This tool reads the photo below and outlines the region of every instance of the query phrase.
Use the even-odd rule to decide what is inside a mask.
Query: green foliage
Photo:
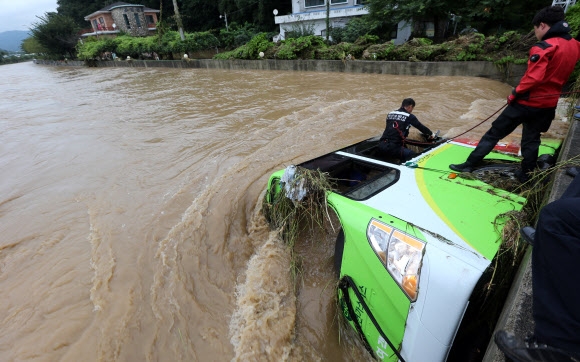
[[[176,1],[142,0],[128,3],[141,4],[150,8],[160,10],[159,18],[168,26],[165,30],[177,30],[174,3],[179,4],[179,10],[185,32],[192,32],[209,31],[213,29],[217,31],[226,27],[225,18],[220,16],[226,14],[230,24],[237,23],[241,24],[250,23],[258,29],[254,34],[264,31],[274,31],[277,27],[273,21],[272,10],[277,9],[281,15],[291,13],[293,4],[287,0],[220,0],[216,1],[208,0],[180,0]],[[58,5],[57,10],[60,15],[71,17],[79,28],[90,28],[89,22],[83,20],[86,16],[116,2],[111,0],[57,0]],[[239,43],[234,46],[243,44]]]
[[[288,59],[312,59],[335,60],[361,59],[370,60],[407,61],[464,61],[477,60],[492,61],[501,66],[512,63],[521,64],[526,62],[528,49],[535,43],[527,34],[523,36],[514,32],[508,32],[500,36],[485,37],[482,33],[475,33],[467,34],[447,42],[436,44],[431,39],[421,38],[415,38],[401,45],[395,45],[393,41],[380,44],[374,44],[379,39],[375,36],[367,35],[360,38],[354,43],[344,42],[330,46],[326,44],[322,37],[314,36],[308,36],[295,39],[287,39],[275,45],[262,36],[258,39],[252,39],[257,44],[265,44],[261,48],[265,54],[265,58]],[[251,52],[246,45],[232,51],[216,55],[214,59],[257,59],[257,54],[260,50]]]
[[[76,26],[80,28],[87,28],[91,26],[84,19],[86,16],[104,7],[106,0],[93,0],[89,1],[83,0],[57,0],[58,5],[57,10],[58,14],[72,19]]]
[[[358,39],[362,37],[369,36],[368,34],[372,33],[376,28],[376,22],[372,21],[370,17],[361,16],[363,17],[357,17],[348,22],[345,27],[339,28],[331,28],[330,34],[334,43],[347,42],[354,43]],[[378,37],[376,36],[376,40],[371,42],[372,43],[378,42]]]
[[[138,37],[134,37],[126,35],[115,37],[114,41],[116,46],[115,52],[118,56],[123,57],[130,56],[131,58],[138,59],[142,53],[150,51],[146,48],[144,38]]]
[[[101,54],[104,50],[103,49],[104,41],[100,41],[93,37],[83,40],[83,43],[79,43],[77,50],[77,57],[81,60],[88,60],[97,59]]]
[[[47,50],[33,37],[29,37],[24,40],[23,41],[21,47],[24,52],[31,54],[33,53],[41,55],[47,53]]]
[[[447,18],[449,13],[454,12],[453,10],[458,6],[458,2],[449,0],[432,0],[427,2],[423,0],[407,0],[403,2],[396,0],[369,0],[367,3],[371,18],[377,21],[385,23],[396,24],[402,21],[410,21],[414,19],[430,17],[438,17]]]
[[[371,16],[362,16],[359,24],[351,24],[352,29],[336,30],[354,33],[336,37],[335,42],[354,42],[360,35],[369,34],[377,35],[386,40],[393,26],[402,20],[424,20],[431,21],[437,18],[444,23],[448,22],[452,13],[459,16],[461,20],[457,29],[461,30],[467,25],[472,25],[484,34],[493,34],[511,30],[530,31],[530,21],[537,10],[547,5],[545,0],[510,1],[498,0],[467,0],[463,1],[441,0],[408,0],[404,1],[394,0],[366,0]],[[259,32],[268,32],[277,31],[278,27],[273,21],[272,11],[277,8],[279,15],[291,14],[293,2],[286,0],[177,0],[185,32],[209,31],[213,29],[218,32],[226,27],[225,18],[220,16],[226,15],[231,29],[231,24],[251,24],[256,30],[242,42],[222,42],[222,46],[229,48],[239,46],[246,42]],[[87,28],[91,25],[84,20],[86,16],[114,2],[110,0],[58,0],[57,14],[71,18],[79,28]],[[150,8],[161,10],[160,17],[167,26],[166,30],[177,30],[174,16],[175,12],[172,1],[142,0],[134,3],[144,5]],[[291,36],[295,38],[313,34],[302,31]]]
[[[496,65],[503,65],[511,63],[514,63],[516,59],[512,56],[505,56],[507,57],[503,57],[495,62]]]
[[[316,55],[316,59],[327,60],[340,60],[345,58],[346,54],[335,47],[325,47],[327,48],[316,49],[315,53]]]
[[[356,39],[355,44],[357,45],[366,46],[379,43],[379,37],[375,35],[366,34]]]
[[[214,56],[214,59],[259,59],[259,52],[266,52],[275,45],[268,38],[268,34],[264,33],[260,33],[253,38],[246,44],[232,51],[228,52],[221,53]]]
[[[576,38],[580,35],[580,3],[578,3],[570,7],[566,13],[566,19],[571,29],[571,35]]]
[[[318,49],[327,47],[327,46],[322,38],[314,35],[308,35],[310,36],[305,36],[295,39],[287,39],[282,41],[276,53],[276,58],[281,59],[314,59],[317,48]]]
[[[462,51],[457,55],[456,60],[459,61],[468,61],[475,60],[477,59],[476,55],[471,53],[468,51]]]
[[[273,44],[268,38],[268,34],[264,33],[260,33],[247,43],[243,46],[244,50],[244,59],[259,59],[259,53],[267,51]]]
[[[218,39],[212,34],[209,32],[187,33],[185,35],[185,40],[182,41],[178,32],[172,31],[165,33],[164,35],[160,49],[148,49],[143,52],[148,52],[158,50],[163,53],[176,53],[183,54],[217,47],[219,43]]]
[[[178,32],[174,31],[168,31],[162,36],[138,37],[134,37],[127,35],[121,35],[114,38],[102,38],[98,39],[91,37],[83,41],[77,48],[77,54],[80,60],[91,60],[101,58],[105,52],[115,53],[122,58],[129,56],[134,59],[145,58],[150,58],[152,53],[155,52],[163,58],[171,58],[173,54],[178,54],[179,58],[185,53],[216,48],[219,43],[216,37],[209,32],[189,33],[185,33],[185,40],[182,41]]]
[[[314,31],[315,27],[313,23],[307,23],[300,21],[292,24],[290,29],[285,29],[285,39],[297,39],[303,37],[310,36],[314,35]]]
[[[40,20],[33,24],[31,31],[32,35],[40,46],[46,50],[47,56],[57,59],[67,57],[72,59],[75,55],[75,49],[77,41],[77,34],[79,29],[72,18],[54,13],[46,13],[42,16],[36,17]]]
[[[457,22],[451,22],[447,32],[452,32],[456,25],[458,32],[465,27],[470,26],[477,28],[479,32],[488,35],[513,30],[524,32],[529,32],[531,28],[531,20],[538,10],[548,5],[545,0],[512,1],[496,0],[466,0],[462,1],[450,0],[408,0],[404,1],[396,0],[368,0],[367,5],[370,17],[378,23],[386,27],[396,24],[402,21],[434,21],[436,28],[436,36],[442,35],[443,28],[442,24],[449,23],[453,15]],[[440,20],[441,24],[437,24]]]
[[[365,56],[362,56],[366,59],[373,60],[395,60],[392,55],[397,46],[395,46],[393,41],[391,41],[381,44],[377,44],[369,46],[365,51]]]
[[[243,26],[238,25],[237,23],[233,23],[229,26],[229,30],[225,29],[220,29],[219,38],[220,46],[227,49],[231,49],[245,44],[250,41],[253,37],[259,33],[259,32],[254,25],[246,22]]]
[[[430,39],[426,38],[415,38],[411,41],[414,41],[416,46],[428,46],[432,44],[434,42]]]
[[[214,59],[221,60],[236,59],[240,57],[238,57],[239,51],[239,49],[240,48],[229,51],[227,51],[216,54],[213,58]]]
[[[259,33],[245,44],[233,50],[217,54],[213,59],[259,59],[261,51],[267,59],[308,59],[345,60],[354,59],[402,61],[464,61],[477,60],[494,61],[499,67],[513,63],[520,64],[526,62],[528,49],[536,41],[528,35],[523,36],[515,32],[507,32],[500,35],[486,37],[478,32],[461,36],[453,40],[437,44],[426,38],[414,38],[401,45],[395,45],[393,41],[377,44],[379,38],[375,35],[363,35],[354,42],[343,42],[329,46],[322,37],[312,35],[296,38],[290,38],[273,44],[268,33]],[[97,59],[107,52],[116,53],[121,59],[130,56],[135,59],[145,57],[154,51],[163,59],[170,59],[174,56],[180,58],[184,53],[212,49],[218,45],[218,39],[210,32],[186,33],[185,41],[181,41],[179,34],[175,31],[168,31],[161,36],[157,36],[141,38],[124,35],[108,40],[87,39],[78,49],[79,59]],[[231,33],[241,28],[233,27]]]

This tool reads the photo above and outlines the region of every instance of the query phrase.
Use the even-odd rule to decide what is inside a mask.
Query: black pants
[[[577,176],[560,199],[548,204],[541,210],[535,236],[532,258],[533,309],[533,315],[535,323],[535,335],[540,342],[575,353],[580,353],[580,176]]]
[[[380,141],[378,146],[380,154],[384,157],[387,158],[399,159],[401,163],[404,162],[418,155],[417,153],[405,147],[401,144],[397,144],[387,141]]]
[[[476,164],[482,161],[485,156],[489,154],[499,141],[511,133],[521,124],[523,124],[523,129],[521,143],[521,151],[523,158],[521,167],[524,172],[529,172],[536,168],[539,147],[541,142],[540,137],[542,132],[547,132],[555,115],[555,108],[536,108],[524,106],[516,103],[507,107],[492,124],[491,128],[482,137],[474,151],[469,156],[467,161]]]

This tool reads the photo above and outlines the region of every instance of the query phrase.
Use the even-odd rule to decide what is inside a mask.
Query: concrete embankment
[[[390,74],[416,76],[471,76],[488,78],[504,82],[513,86],[517,84],[525,71],[526,65],[509,64],[500,67],[491,62],[483,61],[451,62],[416,62],[394,61],[374,61],[352,60],[345,61],[335,60],[280,60],[272,59],[250,60],[238,60],[188,59],[190,60],[166,60],[156,61],[152,60],[92,61],[56,61],[34,60],[38,64],[69,66],[114,67],[135,67],[156,68],[160,67],[175,68],[221,69],[228,70],[263,70],[296,71],[337,72],[383,74]]]

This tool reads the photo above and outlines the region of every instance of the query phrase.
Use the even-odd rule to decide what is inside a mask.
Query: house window
[[[309,7],[325,5],[325,0],[305,0],[305,7]]]
[[[331,4],[334,4],[347,3],[347,0],[331,0]]]
[[[104,18],[102,17],[100,17],[99,20],[100,23],[104,25],[105,21],[104,23]]]
[[[125,20],[125,24],[127,28],[127,29],[131,29],[131,26],[128,18],[126,14],[123,14],[124,22]]]
[[[141,28],[141,22],[139,16],[139,14],[138,13],[134,13],[134,15],[137,27],[140,28]]]
[[[96,19],[94,20],[93,21],[93,26],[94,30],[98,30],[98,25],[99,25]]]
[[[152,15],[147,15],[146,17],[148,25],[149,24],[154,24],[154,19]]]

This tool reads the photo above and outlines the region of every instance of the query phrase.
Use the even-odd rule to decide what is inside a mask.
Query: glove
[[[517,94],[515,88],[513,88],[511,93],[507,98],[507,104],[510,105],[517,99]]]
[[[509,96],[508,94],[507,100],[507,104],[510,105],[516,100],[516,96],[512,94],[510,94]]]

